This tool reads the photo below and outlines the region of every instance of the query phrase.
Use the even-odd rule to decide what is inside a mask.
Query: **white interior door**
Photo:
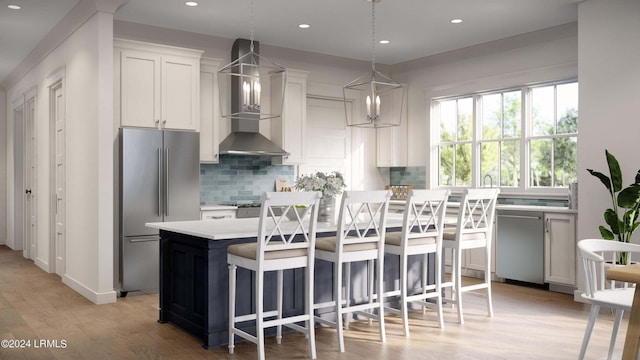
[[[23,250],[24,236],[24,197],[25,193],[24,184],[24,156],[23,152],[24,130],[24,105],[21,104],[13,110],[14,128],[13,138],[14,140],[14,223],[13,250]]]
[[[54,216],[55,232],[54,237],[55,273],[61,276],[65,273],[65,251],[66,247],[65,240],[65,143],[65,110],[64,91],[61,80],[51,87],[51,117],[54,127],[54,153],[54,187],[55,191],[54,202]]]
[[[25,172],[25,229],[25,252],[24,256],[31,259],[35,259],[37,255],[36,232],[36,196],[35,192],[36,186],[36,149],[35,126],[35,95],[27,98],[25,109],[25,164],[24,168]]]

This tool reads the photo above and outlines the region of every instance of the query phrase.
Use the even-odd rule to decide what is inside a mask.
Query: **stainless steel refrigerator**
[[[195,132],[129,128],[120,128],[120,201],[119,290],[120,296],[126,296],[128,291],[155,290],[159,288],[159,230],[146,227],[144,223],[189,220],[198,220],[200,216],[200,199],[199,134]]]

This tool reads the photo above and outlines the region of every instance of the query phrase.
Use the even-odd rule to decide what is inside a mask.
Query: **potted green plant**
[[[619,163],[615,156],[605,149],[606,158],[610,176],[591,169],[586,169],[590,174],[600,179],[609,192],[612,202],[612,208],[607,208],[604,212],[604,219],[608,227],[600,225],[599,230],[602,237],[608,240],[615,240],[628,243],[631,239],[633,233],[640,225],[638,221],[640,205],[640,169],[635,176],[634,183],[624,188],[623,185],[622,174]],[[626,264],[626,253],[620,253],[619,263]]]

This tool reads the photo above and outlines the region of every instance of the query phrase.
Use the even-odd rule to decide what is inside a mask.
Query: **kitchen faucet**
[[[491,175],[490,174],[486,174],[483,179],[483,186],[487,187],[486,186],[486,178],[489,177],[490,181],[490,186],[492,189],[493,185],[493,179]]]

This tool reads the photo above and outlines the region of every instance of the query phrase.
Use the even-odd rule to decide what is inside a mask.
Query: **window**
[[[520,153],[522,92],[518,90],[508,92],[484,95],[479,98],[482,109],[481,124],[482,132],[480,142],[480,175],[482,179],[482,185],[486,184],[486,180],[490,175],[490,181],[501,186],[517,187],[520,182]]]
[[[576,81],[492,92],[439,100],[434,103],[435,117],[439,123],[434,159],[437,164],[438,186],[469,187],[493,184],[505,188],[521,189],[534,188],[561,188],[577,180],[576,168],[577,158],[578,85]]]
[[[566,187],[571,183],[577,180],[576,168],[577,164],[577,153],[578,87],[577,83],[540,87],[531,90],[532,105],[531,110],[531,135],[529,139],[529,154],[530,164],[529,187]]]
[[[439,154],[441,170],[439,173],[440,184],[451,186],[469,186],[471,183],[471,178],[473,127],[473,97],[465,98],[447,101],[442,101],[440,109],[441,113],[440,132],[440,147]]]

